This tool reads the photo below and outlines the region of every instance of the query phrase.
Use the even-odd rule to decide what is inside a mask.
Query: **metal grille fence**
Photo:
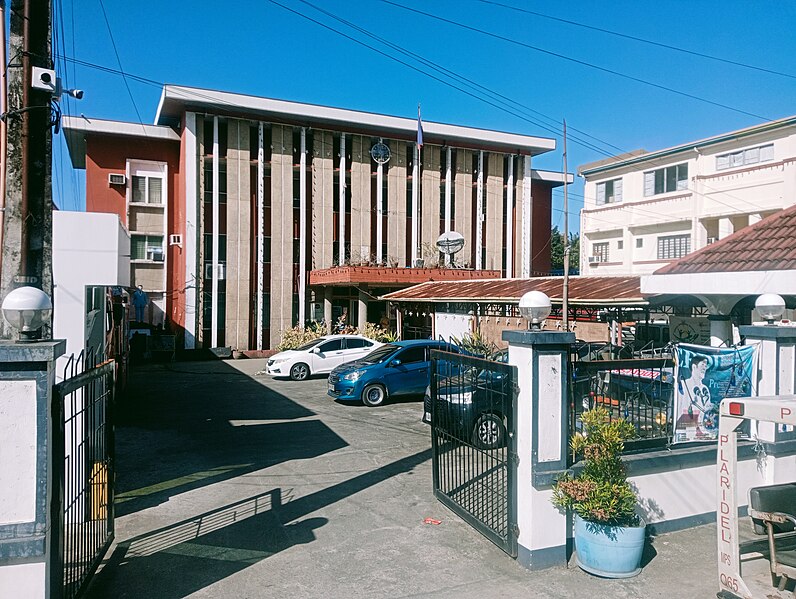
[[[113,400],[115,364],[112,360],[82,369],[79,360],[70,360],[67,370],[71,370],[73,376],[56,385],[54,391],[54,418],[59,424],[54,441],[58,501],[53,501],[53,516],[58,527],[53,553],[52,588],[63,587],[63,597],[68,599],[82,595],[114,538],[113,490],[114,470],[114,435],[111,415]],[[60,459],[63,466],[62,471],[57,468]]]
[[[612,419],[624,418],[636,428],[636,439],[626,442],[625,447],[629,451],[666,446],[672,437],[673,426],[673,399],[674,361],[667,358],[652,359],[573,361],[572,367],[570,436],[582,430],[581,415],[586,410],[601,406],[607,409]]]
[[[432,429],[433,478],[435,497],[514,558],[517,554],[517,519],[515,466],[516,462],[515,399],[516,369],[507,364],[459,354],[434,350],[432,354],[432,373],[430,391],[425,400],[426,417],[430,418]]]

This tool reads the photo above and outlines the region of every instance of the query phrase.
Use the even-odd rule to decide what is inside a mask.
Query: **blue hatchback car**
[[[360,401],[367,406],[375,407],[383,404],[387,398],[409,395],[421,396],[430,382],[430,352],[433,348],[460,353],[460,348],[444,341],[424,340],[412,340],[390,343],[379,347],[361,359],[341,365],[332,370],[328,379],[328,395],[339,401]]]

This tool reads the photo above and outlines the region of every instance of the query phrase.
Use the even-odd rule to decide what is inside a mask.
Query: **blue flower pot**
[[[641,562],[645,541],[645,524],[635,527],[619,527],[585,521],[575,514],[574,529],[574,536],[577,562],[580,568],[587,572],[598,576],[610,578],[627,578],[635,576],[641,571]]]

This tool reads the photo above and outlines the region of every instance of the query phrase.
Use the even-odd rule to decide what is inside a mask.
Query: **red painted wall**
[[[551,262],[550,255],[550,246],[552,207],[552,186],[533,179],[531,189],[533,201],[532,218],[531,276],[549,275]]]
[[[183,157],[180,143],[173,141],[157,140],[106,135],[88,135],[86,139],[86,210],[90,212],[116,213],[127,227],[126,187],[122,186],[109,186],[108,179],[109,173],[125,173],[127,159],[166,162],[168,170],[167,227],[165,235],[167,262],[166,319],[179,336],[184,326],[184,312],[185,264],[182,246],[168,246],[168,235],[181,234],[185,240],[185,191],[181,176]]]

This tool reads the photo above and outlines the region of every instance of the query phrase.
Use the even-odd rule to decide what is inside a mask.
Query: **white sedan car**
[[[280,352],[269,358],[266,364],[266,373],[276,377],[289,377],[293,380],[304,380],[311,375],[331,372],[338,365],[363,357],[383,344],[359,335],[329,335],[314,340],[296,349]]]

